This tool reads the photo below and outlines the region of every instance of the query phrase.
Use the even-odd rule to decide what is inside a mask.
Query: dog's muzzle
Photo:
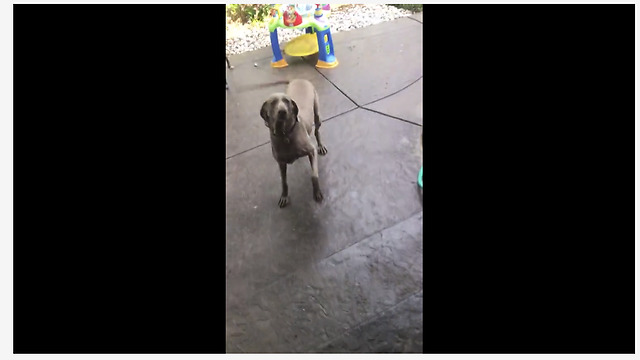
[[[284,120],[278,120],[275,122],[274,131],[274,135],[285,135],[284,126]]]
[[[285,130],[284,127],[284,121],[277,121],[274,126],[273,134],[275,137],[282,138],[286,138],[284,139],[288,141],[288,137],[294,129],[298,122],[297,120],[296,120],[289,130]]]

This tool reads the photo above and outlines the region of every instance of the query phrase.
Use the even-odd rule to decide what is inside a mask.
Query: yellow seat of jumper
[[[286,44],[284,48],[285,53],[290,56],[294,56],[298,57],[311,55],[317,53],[318,51],[317,35],[314,33],[310,34],[305,34],[293,39]]]

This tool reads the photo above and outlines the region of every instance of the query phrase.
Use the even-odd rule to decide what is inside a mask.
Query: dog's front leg
[[[323,195],[320,189],[319,185],[318,176],[317,151],[314,146],[312,153],[308,155],[311,166],[312,172],[312,179],[311,177],[313,188],[313,192],[315,201],[320,202],[323,200]]]
[[[279,166],[281,174],[282,189],[282,193],[278,203],[280,208],[284,207],[288,204],[289,200],[288,195],[288,188],[286,176],[287,172],[287,164],[283,162],[279,162]]]

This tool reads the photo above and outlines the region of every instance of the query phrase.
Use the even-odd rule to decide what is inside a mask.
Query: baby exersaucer
[[[330,13],[330,4],[294,4],[274,4],[271,9],[270,20],[268,25],[273,55],[271,66],[275,68],[280,68],[289,66],[283,56],[279,46],[277,28],[304,29],[306,33],[294,39],[284,46],[284,52],[291,56],[305,56],[318,53],[318,59],[316,67],[323,68],[332,68],[337,66],[338,62],[334,54],[334,49],[329,25],[327,18]]]

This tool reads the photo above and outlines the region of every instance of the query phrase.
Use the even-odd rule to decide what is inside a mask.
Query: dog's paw
[[[288,205],[289,201],[289,197],[287,196],[281,196],[278,203],[279,207],[282,208]]]
[[[321,155],[326,155],[328,151],[327,152],[327,148],[324,146],[319,146],[318,150],[318,154]]]
[[[315,192],[314,190],[314,198],[316,202],[322,202],[323,200],[323,195],[321,191],[320,190],[316,190]]]

